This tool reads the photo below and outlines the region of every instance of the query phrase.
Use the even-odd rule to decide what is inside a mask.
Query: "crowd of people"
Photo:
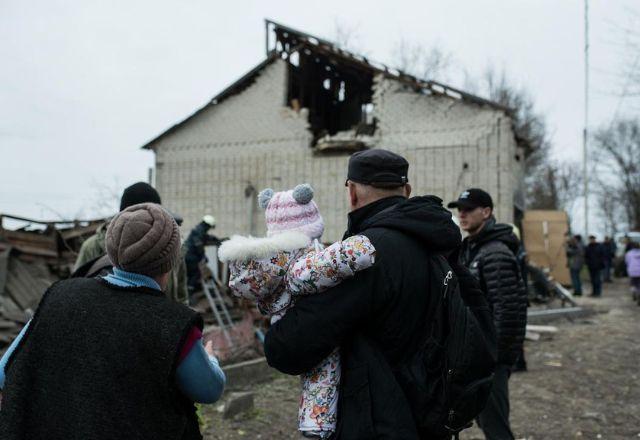
[[[0,413],[0,437],[4,439],[202,439],[194,403],[214,403],[222,394],[226,381],[210,343],[203,343],[202,318],[189,307],[189,297],[201,284],[200,266],[206,244],[220,245],[219,257],[230,263],[230,288],[234,294],[253,300],[271,323],[263,345],[268,364],[284,373],[303,376],[298,428],[304,437],[342,439],[451,439],[475,420],[489,439],[514,439],[509,422],[509,379],[518,359],[522,360],[527,311],[527,293],[522,268],[522,246],[512,226],[496,221],[492,196],[480,188],[469,188],[447,206],[458,214],[459,226],[436,196],[412,196],[407,159],[389,151],[374,148],[350,156],[345,185],[350,208],[343,240],[325,247],[322,243],[324,223],[311,186],[304,183],[286,191],[263,190],[258,197],[265,214],[268,236],[261,238],[236,236],[223,241],[207,233],[215,226],[215,218],[207,214],[182,245],[177,216],[163,208],[159,193],[147,184],[138,183],[124,190],[120,211],[83,245],[73,276],[49,287],[35,314],[0,360],[0,386],[3,398]],[[606,246],[591,239],[588,247],[575,235],[566,244],[576,296],[581,294],[580,272],[584,263],[589,267],[595,296],[600,295],[600,279],[611,266]],[[628,252],[629,273],[640,288],[640,249]]]
[[[565,248],[574,296],[581,296],[583,293],[581,275],[585,266],[588,272],[591,288],[590,296],[598,298],[602,296],[602,283],[612,283],[612,275],[618,248],[613,237],[605,236],[603,242],[598,242],[596,236],[592,235],[588,236],[588,242],[585,246],[581,235],[577,234],[572,236],[568,235],[565,244]],[[638,244],[625,236],[625,248],[622,255],[621,264],[623,270],[621,274],[629,274],[633,299],[637,301],[640,288],[640,254],[637,250]]]

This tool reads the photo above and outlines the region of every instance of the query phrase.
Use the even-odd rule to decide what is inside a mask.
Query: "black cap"
[[[389,187],[394,185],[401,186],[408,183],[408,169],[409,165],[406,159],[399,155],[389,151],[381,149],[371,149],[354,153],[350,158],[348,166],[348,173],[347,180],[368,185]]]
[[[471,188],[462,192],[456,201],[451,202],[448,204],[448,208],[468,209],[474,209],[480,207],[488,207],[493,209],[494,205],[491,196],[484,190],[476,188]]]
[[[131,206],[142,203],[152,203],[161,204],[160,194],[150,185],[144,182],[138,182],[125,189],[121,197],[120,210],[121,211]]]

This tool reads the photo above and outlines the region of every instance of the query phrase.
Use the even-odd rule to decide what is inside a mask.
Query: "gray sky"
[[[264,17],[328,38],[335,36],[336,21],[358,33],[355,44],[380,62],[390,62],[399,39],[431,45],[437,43],[454,55],[455,63],[477,76],[489,63],[505,69],[511,78],[529,89],[552,129],[556,157],[580,159],[583,118],[583,0],[432,0],[380,2],[350,1],[301,2],[297,1],[238,1],[234,2],[137,0],[115,1],[1,0],[0,11],[0,212],[43,218],[86,216],[97,214],[95,199],[101,188],[119,189],[137,180],[146,180],[148,168],[153,164],[153,153],[139,150],[141,145],[189,114],[264,58]],[[616,26],[627,26],[631,21],[632,0],[591,0],[592,79],[591,122],[593,127],[609,122],[620,102],[621,79],[616,76],[625,57],[618,43],[623,40]],[[628,99],[620,104],[621,114],[627,110]]]

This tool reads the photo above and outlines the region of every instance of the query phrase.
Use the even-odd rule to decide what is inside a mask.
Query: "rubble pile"
[[[0,214],[0,351],[4,350],[32,315],[44,292],[53,282],[69,276],[82,241],[92,235],[105,220],[41,221],[9,215]],[[13,228],[8,228],[8,223],[17,225]]]

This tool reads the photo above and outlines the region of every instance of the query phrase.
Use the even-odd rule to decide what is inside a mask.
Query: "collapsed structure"
[[[434,81],[422,80],[344,50],[330,42],[271,21],[266,21],[267,57],[252,70],[221,92],[203,107],[143,146],[155,152],[155,183],[166,206],[184,215],[186,228],[194,225],[206,211],[216,214],[219,234],[227,236],[233,233],[260,234],[264,232],[264,218],[256,212],[256,194],[261,188],[288,189],[303,181],[312,184],[326,225],[325,240],[331,241],[340,238],[346,224],[347,202],[343,187],[349,154],[367,148],[385,148],[405,156],[410,163],[409,179],[415,194],[434,194],[446,200],[455,198],[465,187],[478,186],[492,193],[499,221],[510,222],[521,216],[523,209],[522,177],[526,146],[517,139],[508,108]]]
[[[0,214],[0,351],[12,341],[31,316],[47,288],[54,282],[69,276],[82,242],[94,233],[105,220],[41,221],[3,214]],[[11,229],[6,227],[7,220],[22,224],[19,228]]]

